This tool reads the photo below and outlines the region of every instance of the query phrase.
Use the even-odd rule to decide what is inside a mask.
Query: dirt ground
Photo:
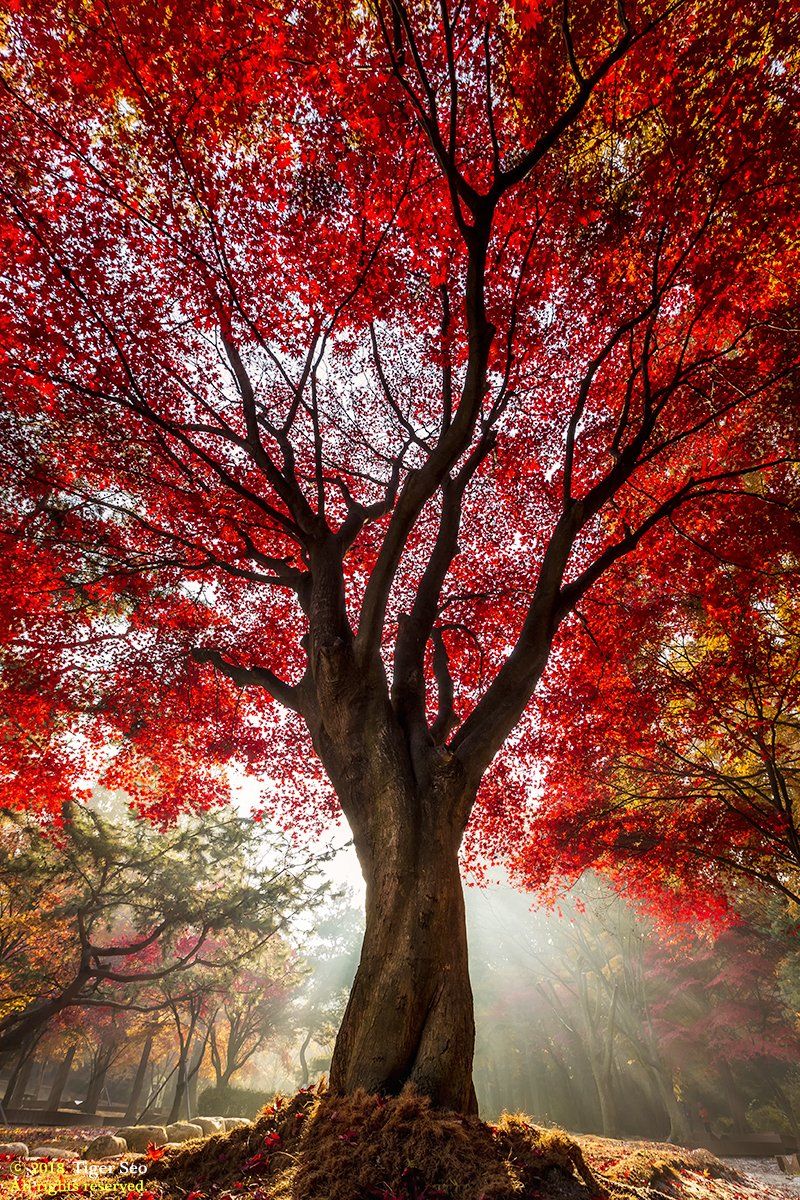
[[[773,1189],[769,1194],[778,1197],[800,1197],[800,1176],[789,1177],[782,1173],[775,1158],[725,1158],[725,1162],[730,1164],[733,1168],[762,1186]]]

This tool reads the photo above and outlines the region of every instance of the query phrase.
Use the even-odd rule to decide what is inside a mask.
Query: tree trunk
[[[301,1068],[301,1077],[300,1088],[308,1087],[310,1075],[306,1056],[306,1051],[309,1046],[312,1039],[312,1031],[309,1029],[300,1047],[299,1053],[299,1057]]]
[[[54,1080],[47,1101],[47,1110],[54,1111],[58,1109],[76,1051],[76,1047],[72,1044],[67,1050],[62,1061],[57,1068]]]
[[[102,1091],[104,1086],[110,1063],[109,1057],[104,1056],[97,1063],[90,1077],[84,1104],[81,1111],[88,1115],[95,1115]]]
[[[598,1098],[600,1111],[601,1131],[604,1136],[609,1137],[619,1136],[621,1126],[616,1099],[610,1075],[605,1069],[603,1064],[599,1064],[590,1055],[590,1060]]]
[[[408,1082],[430,1097],[435,1106],[463,1112],[478,1111],[472,1080],[474,1040],[473,1000],[468,971],[466,922],[457,854],[462,831],[449,827],[433,795],[419,803],[414,814],[381,822],[376,840],[355,834],[355,842],[367,884],[365,933],[360,962],[332,1058],[330,1082],[332,1090],[349,1093],[360,1087],[370,1092],[398,1094]]]
[[[687,1144],[690,1139],[687,1119],[675,1093],[675,1082],[667,1067],[662,1070],[654,1069],[653,1074],[654,1081],[665,1110],[669,1123],[667,1139],[670,1143],[681,1145]]]
[[[718,1071],[723,1087],[723,1091],[732,1120],[735,1135],[742,1138],[746,1137],[751,1131],[747,1120],[746,1107],[740,1089],[729,1064],[725,1059],[721,1058],[718,1064]]]
[[[762,1060],[760,1066],[760,1071],[775,1098],[778,1107],[786,1116],[789,1122],[798,1148],[800,1148],[800,1127],[794,1107],[788,1095],[779,1082],[776,1076],[766,1062]]]
[[[75,1004],[91,975],[82,965],[78,973],[71,983],[57,996],[43,1002],[37,1002],[20,1012],[16,1011],[9,1014],[0,1021],[0,1052],[17,1049],[32,1037],[39,1038],[53,1017]]]
[[[168,1125],[181,1119],[187,1104],[188,1068],[187,1060],[188,1050],[182,1049],[176,1073],[176,1083],[172,1101],[167,1120]]]
[[[124,1119],[126,1123],[130,1121],[135,1121],[152,1048],[153,1040],[152,1036],[148,1036],[145,1041],[136,1074],[129,1097]]]
[[[191,1119],[192,1114],[197,1114],[197,1100],[199,1075],[205,1056],[208,1040],[206,1035],[198,1051],[193,1065],[189,1066],[187,1062],[186,1111],[187,1118]],[[226,1082],[229,1083],[230,1075]]]
[[[3,1100],[4,1108],[14,1108],[21,1107],[24,1102],[24,1096],[33,1069],[35,1049],[35,1043],[23,1051],[9,1080]]]

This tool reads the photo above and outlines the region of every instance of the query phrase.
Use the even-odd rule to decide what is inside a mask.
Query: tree
[[[245,1066],[284,1022],[292,993],[299,983],[298,966],[287,946],[270,944],[260,956],[232,978],[209,1022],[209,1045],[217,1089],[228,1087],[233,1076]]]
[[[346,1007],[348,994],[357,969],[359,942],[363,931],[360,915],[346,894],[323,918],[304,947],[304,963],[310,973],[294,1015],[295,1024],[300,1040],[298,1055],[300,1068],[299,1085],[304,1088],[310,1083],[312,1069],[327,1071],[336,1033]],[[309,1062],[308,1053],[312,1045],[322,1051],[322,1057]]]
[[[98,802],[93,807],[71,806],[55,832],[31,816],[7,815],[4,820],[3,854],[0,858],[0,887],[15,909],[36,913],[51,915],[58,938],[22,961],[21,971],[12,967],[3,977],[3,991],[16,1000],[5,1000],[0,1021],[0,1048],[16,1048],[67,1010],[96,1008],[134,1012],[156,1011],[166,1004],[158,986],[170,979],[174,998],[198,964],[206,975],[223,972],[257,954],[298,909],[314,903],[308,868],[291,875],[284,864],[266,861],[264,841],[249,820],[227,813],[208,814],[201,822],[185,818],[172,830],[158,830],[124,810],[115,814]],[[237,934],[230,950],[221,945],[217,935],[228,930]]]
[[[684,936],[671,946],[651,944],[648,964],[654,996],[653,1023],[657,1039],[668,1057],[684,1071],[696,1069],[698,1062],[706,1062],[717,1093],[728,1110],[736,1135],[747,1135],[746,1096],[758,1087],[759,1073],[772,1083],[771,1069],[777,1064],[797,1061],[797,1031],[793,1029],[788,1010],[781,1003],[775,974],[781,946],[765,938],[763,932],[745,924],[725,932],[715,941]],[[744,1090],[735,1074],[743,1067]]]
[[[551,879],[556,858],[562,883],[591,866],[659,906],[703,905],[723,920],[733,914],[737,896],[752,881],[784,900],[793,927],[800,897],[800,645],[789,564],[754,580],[728,566],[702,602],[669,595],[665,608],[652,594],[645,600],[651,612],[635,656],[623,663],[614,649],[614,635],[607,625],[583,645],[583,663],[576,654],[573,667],[585,680],[605,673],[605,696],[617,692],[615,705],[586,703],[591,714],[559,760],[549,762],[547,797],[540,815],[539,846],[529,845],[518,858],[519,868],[529,883]],[[635,729],[621,717],[624,704],[635,705],[638,719]],[[551,849],[547,861],[540,851],[542,843]],[[561,708],[557,700],[548,720]]]
[[[9,532],[2,561],[7,803],[35,803],[37,775],[55,798],[76,794],[86,778],[128,787],[143,812],[212,803],[228,790],[225,763],[280,777],[284,820],[319,823],[340,807],[350,824],[368,887],[362,958],[332,1059],[331,1086],[395,1092],[410,1080],[440,1105],[472,1110],[473,1017],[458,856],[467,821],[489,854],[513,835],[526,801],[501,750],[516,729],[524,752],[527,710],[560,632],[563,658],[583,599],[633,553],[641,571],[655,571],[675,513],[698,512],[711,529],[740,528],[769,497],[781,495],[794,445],[796,324],[790,317],[797,248],[790,146],[794,17],[777,2],[745,12],[730,0],[584,0],[436,5],[428,0],[375,0],[367,6],[194,0],[177,8],[16,0],[4,27],[2,157],[4,465]]]

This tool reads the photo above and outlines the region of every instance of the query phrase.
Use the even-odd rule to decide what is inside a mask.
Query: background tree
[[[719,1136],[752,1137],[754,1132],[780,1131],[793,1138],[800,1084],[796,1067],[797,1021],[797,950],[780,921],[781,905],[764,906],[764,896],[753,890],[738,896],[737,923],[720,934],[708,925],[655,923],[645,910],[617,897],[608,883],[588,877],[577,884],[573,895],[560,899],[558,912],[527,911],[524,898],[505,893],[468,899],[477,964],[473,972],[479,1024],[476,1059],[476,1084],[483,1109],[492,1116],[520,1108],[542,1121],[570,1122],[577,1128],[613,1136],[694,1139],[719,1151]]]
[[[531,726],[523,718],[547,664],[567,657],[581,604],[600,579],[623,602],[622,560],[635,553],[640,576],[657,571],[680,511],[719,531],[744,529],[764,546],[780,535],[780,507],[763,528],[754,512],[785,493],[784,467],[795,451],[796,322],[790,318],[797,252],[791,142],[795,32],[788,6],[641,0],[449,5],[397,0],[323,10],[315,3],[192,0],[176,9],[17,0],[3,27],[2,248],[4,431],[3,749],[7,804],[59,803],[91,778],[128,789],[143,812],[206,804],[226,794],[225,762],[281,778],[285,820],[307,823],[345,812],[367,882],[367,923],[361,961],[332,1060],[332,1086],[398,1091],[409,1079],[441,1105],[471,1110],[473,1023],[458,855],[466,824],[489,854],[516,836],[526,803],[507,756],[478,791],[510,734],[522,755]],[[310,785],[321,763],[330,789]]]
[[[4,985],[10,997],[0,1024],[0,1046],[14,1050],[65,1009],[103,1008],[108,1010],[155,1011],[166,1003],[158,985],[171,978],[172,995],[192,991],[189,973],[199,965],[208,976],[258,953],[298,910],[318,902],[324,888],[313,894],[313,873],[309,866],[292,871],[269,853],[269,845],[249,820],[229,813],[208,814],[202,821],[184,819],[172,830],[158,830],[117,804],[110,814],[101,803],[88,807],[69,805],[61,825],[54,829],[15,813],[4,818],[4,852],[0,862],[0,886],[16,912],[32,912],[34,930],[40,920],[49,922],[49,940],[37,939],[37,952],[28,952],[18,972],[16,955],[6,966]],[[230,953],[215,937],[228,929],[236,934]]]
[[[215,1086],[219,1089],[229,1085],[233,1076],[243,1068],[266,1043],[285,1027],[289,1003],[300,982],[299,965],[288,947],[270,943],[259,956],[247,961],[244,967],[235,973],[219,997],[219,1002],[209,1022],[209,1051],[215,1074]]]
[[[556,861],[563,881],[590,865],[656,902],[707,908],[725,919],[725,909],[752,880],[782,898],[790,916],[786,932],[795,924],[800,894],[800,647],[797,601],[792,593],[793,563],[788,556],[760,578],[728,566],[702,602],[673,594],[640,599],[648,610],[638,650],[623,661],[608,623],[585,641],[573,660],[575,695],[562,682],[546,722],[583,702],[591,715],[577,730],[564,754],[546,764],[545,795],[536,838],[517,859],[528,882],[551,880]],[[603,675],[605,699],[615,694],[615,704],[603,703],[590,679]],[[624,705],[636,706],[635,728],[621,716]]]
[[[777,1102],[790,1126],[798,1124],[792,1104],[780,1085],[786,1066],[795,1063],[798,1045],[796,1024],[780,993],[778,968],[783,948],[762,928],[744,922],[713,940],[684,935],[666,944],[652,940],[647,949],[653,1030],[661,1049],[685,1081],[694,1077],[695,1095],[703,1086],[721,1111],[718,1128],[743,1138],[749,1133],[748,1107],[755,1095],[764,1095]],[[705,1064],[705,1078],[697,1078],[697,1063]]]
[[[312,1074],[327,1072],[336,1034],[346,1007],[348,994],[357,969],[359,945],[363,930],[361,918],[348,897],[341,897],[330,913],[323,916],[304,948],[304,961],[309,974],[293,1015],[299,1041],[298,1055],[300,1068],[299,1085],[304,1088],[311,1082]],[[318,1052],[311,1058],[313,1048]]]

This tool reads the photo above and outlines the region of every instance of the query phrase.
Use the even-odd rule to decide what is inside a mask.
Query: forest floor
[[[522,1115],[505,1115],[495,1124],[432,1111],[425,1100],[412,1093],[387,1101],[366,1094],[340,1100],[308,1090],[265,1109],[253,1126],[186,1144],[175,1150],[89,1164],[80,1158],[62,1162],[0,1161],[0,1197],[18,1200],[66,1200],[77,1195],[96,1200],[791,1200],[800,1197],[800,1180],[782,1176],[774,1159],[719,1160],[705,1151],[689,1151],[661,1143],[573,1136],[560,1130],[537,1127]],[[2,1131],[2,1141],[21,1141],[30,1147],[47,1145],[81,1154],[88,1141],[109,1129],[15,1128]]]

